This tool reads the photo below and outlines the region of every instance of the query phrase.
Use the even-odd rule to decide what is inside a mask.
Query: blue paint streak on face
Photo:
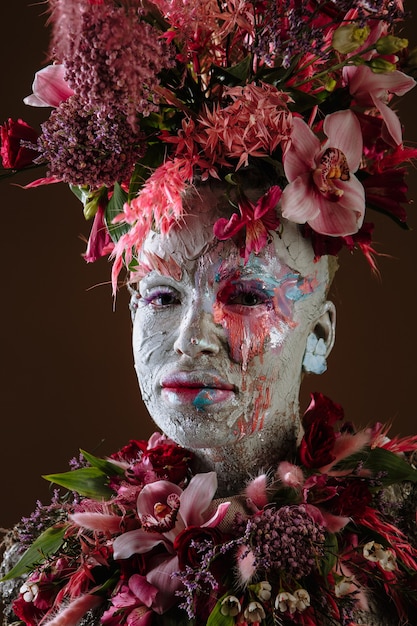
[[[202,389],[193,401],[193,405],[196,409],[200,411],[204,411],[205,407],[213,403],[213,396],[217,390],[207,388],[209,389]]]
[[[297,275],[288,275],[287,279],[292,280],[296,279],[298,281],[294,284],[285,291],[285,297],[292,301],[296,302],[310,296],[313,292],[313,290],[307,292],[305,289],[306,282],[309,283],[309,278],[305,278]],[[304,289],[301,288],[304,287]]]

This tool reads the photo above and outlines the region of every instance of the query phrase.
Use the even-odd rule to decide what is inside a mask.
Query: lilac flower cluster
[[[278,509],[268,508],[246,521],[240,521],[238,532],[244,534],[247,538],[247,550],[253,553],[255,567],[264,571],[271,570],[285,571],[286,575],[298,579],[310,574],[319,558],[323,556],[325,535],[322,528],[315,523],[303,505],[285,506]]]
[[[42,126],[42,134],[39,141],[41,155],[40,159],[48,162],[48,175],[74,185],[88,185],[93,189],[98,189],[103,185],[112,186],[115,181],[129,180],[136,162],[146,152],[142,132],[133,130],[126,117],[117,110],[117,104],[95,109],[83,104],[76,96],[72,96],[51,113],[50,117]]]
[[[173,54],[169,45],[160,36],[160,32],[143,20],[138,19],[138,9],[132,9],[100,5],[91,7],[83,12],[80,32],[74,34],[67,53],[63,60],[66,70],[66,81],[80,98],[95,108],[115,106],[128,117],[130,123],[134,128],[137,114],[148,115],[157,109],[158,98],[155,91],[159,83],[158,74],[164,69],[171,67],[173,63]]]
[[[22,552],[28,548],[39,535],[54,523],[62,519],[66,519],[67,513],[60,496],[59,490],[55,489],[50,504],[44,505],[39,499],[36,503],[36,507],[29,517],[22,517],[21,522],[17,527],[19,543],[19,548]]]

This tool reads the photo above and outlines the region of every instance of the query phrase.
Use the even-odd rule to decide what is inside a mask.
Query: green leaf
[[[334,470],[344,470],[348,468],[353,468],[359,464],[365,469],[371,470],[374,475],[377,475],[382,484],[386,486],[395,483],[404,481],[417,482],[417,471],[401,456],[383,448],[376,447],[372,449],[366,448],[344,459],[335,465]]]
[[[252,55],[248,55],[239,63],[233,67],[223,68],[216,66],[212,66],[212,72],[216,81],[230,86],[234,86],[240,84],[245,84],[249,76],[252,65]]]
[[[128,195],[122,188],[119,183],[115,183],[112,197],[108,203],[105,210],[104,219],[108,230],[113,242],[117,242],[123,234],[129,231],[130,227],[127,223],[113,224],[113,219],[123,211],[123,204],[128,200]]]
[[[125,470],[118,465],[112,462],[93,455],[87,452],[80,448],[80,451],[84,457],[88,462],[92,466],[97,468],[108,476],[123,475]]]
[[[49,556],[55,553],[61,546],[64,540],[64,536],[67,528],[65,525],[58,527],[51,527],[44,531],[24,553],[16,565],[0,581],[1,582],[21,576],[29,571],[42,562]]]
[[[107,486],[108,478],[105,473],[96,467],[86,467],[59,474],[44,475],[43,478],[59,485],[86,497],[94,499],[109,499],[113,494],[112,490]]]
[[[325,554],[324,558],[321,563],[321,574],[325,579],[329,573],[333,568],[337,561],[338,549],[338,545],[337,536],[332,533],[327,533],[325,541]]]
[[[227,593],[221,597],[210,614],[206,626],[234,626],[235,622],[234,618],[229,615],[223,615],[221,612],[221,604],[224,599],[230,595],[230,593]]]

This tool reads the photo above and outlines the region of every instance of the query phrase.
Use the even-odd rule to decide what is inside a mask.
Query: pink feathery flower
[[[342,110],[329,115],[324,119],[323,129],[328,138],[322,146],[319,139],[302,119],[296,117],[293,121],[293,131],[291,137],[291,145],[283,157],[284,170],[289,182],[282,195],[281,204],[283,217],[300,224],[307,222],[313,230],[320,234],[336,236],[344,236],[356,233],[362,224],[365,211],[365,195],[363,186],[354,175],[359,167],[362,155],[362,136],[359,121],[350,110]]]
[[[270,156],[277,148],[281,144],[284,153],[292,130],[292,116],[287,105],[291,99],[287,94],[265,83],[259,85],[251,84],[241,87],[224,87],[224,99],[229,98],[233,101],[225,107],[218,105],[211,111],[206,107],[204,113],[199,118],[200,131],[197,139],[206,158],[213,163],[227,159],[234,159],[238,161],[236,170],[248,164],[249,156],[255,157]]]

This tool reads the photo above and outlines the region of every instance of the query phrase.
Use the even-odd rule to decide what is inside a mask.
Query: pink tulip
[[[289,183],[283,192],[281,199],[282,216],[290,221],[298,223],[308,223],[315,232],[326,235],[337,236],[345,236],[356,233],[362,224],[365,211],[365,196],[363,186],[354,175],[361,161],[363,144],[359,121],[351,111],[345,110],[328,115],[324,120],[323,129],[328,139],[323,145],[305,122],[299,118],[293,119],[293,131],[291,137],[291,144],[283,159],[285,173]]]
[[[57,107],[62,102],[68,99],[74,92],[69,86],[65,80],[65,69],[63,65],[59,64],[52,64],[38,71],[36,74],[32,85],[33,93],[24,99],[24,103],[31,106],[42,107]]]
[[[402,96],[415,86],[416,82],[414,79],[397,70],[391,72],[381,73],[375,73],[367,66],[346,66],[343,70],[343,78],[349,89],[350,93],[356,101],[359,106],[377,108],[384,122],[384,131],[383,139],[393,146],[401,145],[402,141],[402,131],[400,121],[396,113],[387,105],[393,93],[398,96]]]

